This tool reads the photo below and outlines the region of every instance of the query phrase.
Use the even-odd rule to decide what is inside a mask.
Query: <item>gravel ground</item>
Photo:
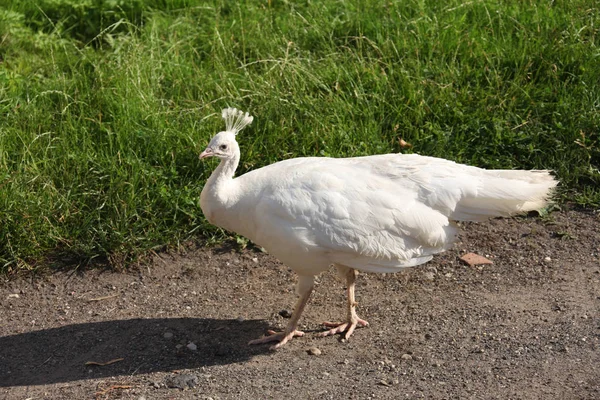
[[[281,399],[336,399],[341,397],[351,399],[600,399],[600,215],[597,211],[558,211],[545,218],[494,219],[486,223],[465,223],[457,246],[424,265],[395,274],[361,274],[357,283],[358,315],[370,322],[370,327],[358,329],[347,343],[336,337],[316,338],[324,320],[338,320],[344,313],[345,292],[333,269],[319,277],[317,286],[300,324],[308,335],[293,340],[280,350],[272,352],[267,345],[247,346],[247,342],[264,334],[268,328],[282,328],[287,322],[285,310],[293,309],[295,275],[268,254],[229,247],[191,249],[185,254],[162,254],[146,265],[120,273],[106,270],[69,271],[0,278],[0,399]],[[472,251],[493,260],[493,264],[473,267],[463,264],[458,257]]]

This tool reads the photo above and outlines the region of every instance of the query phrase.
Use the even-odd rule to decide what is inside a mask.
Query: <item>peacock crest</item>
[[[244,113],[244,112],[235,108],[225,108],[222,112],[222,118],[224,119],[226,126],[226,131],[230,132],[236,135],[246,126],[250,124],[253,120],[253,116],[249,115],[249,112]]]

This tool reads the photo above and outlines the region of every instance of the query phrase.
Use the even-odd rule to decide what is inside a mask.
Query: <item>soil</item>
[[[600,399],[600,213],[591,211],[557,211],[546,217],[496,219],[483,223],[464,223],[456,246],[427,264],[395,274],[360,274],[357,284],[358,315],[371,323],[369,327],[357,329],[348,342],[339,337],[316,338],[324,320],[337,320],[344,315],[345,291],[333,270],[322,275],[300,323],[307,335],[294,339],[277,352],[265,345],[247,346],[247,342],[264,334],[268,328],[282,329],[288,320],[282,316],[295,302],[294,273],[266,253],[229,246],[188,250],[186,254],[160,254],[149,264],[123,272],[102,270],[68,271],[4,278],[0,285],[0,399],[339,399]],[[458,259],[465,252],[474,252],[493,261],[492,265],[467,266]]]

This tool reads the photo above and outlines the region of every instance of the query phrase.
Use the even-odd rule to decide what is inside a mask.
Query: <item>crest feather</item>
[[[224,119],[226,126],[226,131],[234,133],[236,135],[246,126],[250,124],[253,120],[253,117],[249,114],[235,108],[225,108],[222,112],[222,118]]]

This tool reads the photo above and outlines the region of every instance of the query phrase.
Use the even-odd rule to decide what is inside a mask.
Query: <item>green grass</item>
[[[196,157],[213,134],[224,129],[219,110],[228,105],[252,112],[256,122],[239,136],[243,154],[239,173],[290,157],[312,155],[341,157],[401,151],[399,137],[412,144],[411,151],[489,168],[552,168],[562,183],[560,199],[591,207],[600,205],[600,13],[595,0],[461,1],[408,0],[404,1],[224,1],[202,2],[179,0],[128,1],[122,0],[0,0],[0,269],[7,271],[44,265],[60,259],[81,262],[107,256],[117,264],[141,252],[190,241],[222,239],[224,234],[205,222],[198,204],[199,192],[215,164],[200,162]]]

